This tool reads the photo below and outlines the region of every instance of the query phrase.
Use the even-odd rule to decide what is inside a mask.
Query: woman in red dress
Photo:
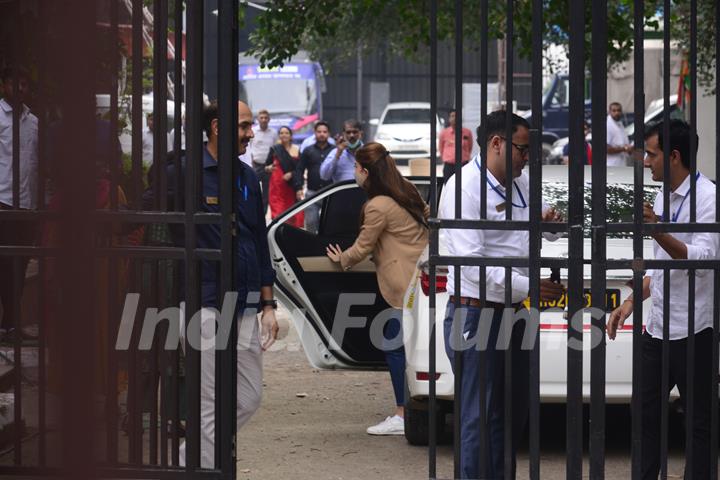
[[[271,213],[273,219],[292,206],[296,201],[296,195],[293,179],[300,154],[298,146],[292,143],[292,131],[287,127],[281,127],[278,132],[279,142],[271,148],[266,163],[266,171],[271,174],[269,182],[269,202]],[[289,224],[299,228],[303,228],[305,215],[301,212],[288,220]]]

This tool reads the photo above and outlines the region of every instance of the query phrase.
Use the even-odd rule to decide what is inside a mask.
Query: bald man
[[[229,326],[224,324],[235,319],[238,323],[237,366],[237,429],[241,428],[259,408],[262,390],[262,355],[275,341],[278,331],[278,324],[275,317],[277,303],[273,297],[273,286],[275,275],[270,259],[260,185],[254,170],[238,159],[236,166],[237,175],[231,184],[237,188],[235,211],[236,246],[234,268],[237,296],[234,308],[229,299],[218,298],[221,292],[219,281],[219,262],[203,261],[201,269],[201,322],[202,338],[192,345],[201,349],[200,422],[200,467],[214,468],[215,413],[215,351],[227,348]],[[217,103],[213,102],[203,111],[203,124],[208,140],[203,149],[202,170],[202,196],[199,203],[201,212],[220,213],[220,182],[217,159],[218,155],[219,116]],[[251,111],[244,102],[238,102],[238,155],[244,155],[253,136]],[[197,248],[221,249],[221,230],[218,224],[206,224],[197,227]],[[183,225],[172,231],[174,243],[184,246]],[[175,186],[174,164],[167,165],[168,176],[167,186]],[[185,443],[180,446],[180,463],[185,466]],[[190,320],[195,312],[186,312],[185,317]],[[174,196],[171,190],[168,197],[168,206]],[[193,342],[188,329],[188,342]],[[228,321],[224,312],[236,312],[228,315]]]

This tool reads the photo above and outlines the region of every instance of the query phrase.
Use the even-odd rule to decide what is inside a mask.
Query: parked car
[[[325,248],[330,243],[338,243],[344,250],[352,244],[359,231],[359,211],[366,198],[365,194],[354,182],[348,181],[327,187],[315,196],[293,206],[270,225],[268,235],[271,256],[277,273],[276,295],[290,311],[309,361],[315,368],[375,370],[386,369],[383,353],[372,344],[370,323],[363,320],[375,318],[382,307],[373,263],[368,260],[345,272],[326,257]],[[409,395],[405,413],[405,436],[412,445],[427,443],[427,408],[429,384],[429,281],[427,263],[420,259],[416,278],[406,291],[403,317],[404,343],[407,360],[406,378]],[[541,359],[540,386],[541,402],[564,402],[566,394],[566,320],[561,309],[543,311],[541,315],[540,350]],[[632,382],[632,322],[628,321],[616,340],[608,343],[606,393],[608,402],[630,402]],[[454,379],[443,344],[443,314],[448,297],[443,288],[446,279],[440,267],[437,274],[437,303],[436,368],[439,428],[444,425],[444,414],[452,411]],[[633,169],[628,167],[608,168],[608,222],[632,221]],[[547,166],[543,168],[543,195],[546,201],[562,210],[567,208],[567,167]],[[629,293],[628,284],[632,271],[607,271],[607,293],[610,306],[618,305]],[[288,225],[287,220],[313,203],[322,205],[319,232],[311,232]],[[632,238],[614,233],[607,241],[608,258],[632,258]],[[543,242],[542,255],[550,257],[568,257],[567,239],[561,239],[556,242]],[[590,350],[585,352],[583,396],[589,400]],[[429,199],[430,181],[429,177],[411,177],[424,198]],[[659,187],[647,174],[645,197],[651,199]],[[591,210],[587,207],[586,258],[590,255],[589,223]],[[652,257],[651,242],[645,241],[644,256]],[[590,288],[590,265],[585,268],[586,288]],[[359,295],[353,299],[341,297],[350,292]],[[584,340],[589,346],[591,336],[588,330]],[[585,202],[589,202],[590,188],[588,183]],[[644,313],[649,310],[649,302],[645,303]],[[588,166],[585,179],[591,178]],[[442,238],[439,249],[444,250]]]
[[[662,121],[663,112],[664,98],[654,100],[650,103],[644,118],[644,122],[646,126],[655,122]],[[553,143],[551,151],[546,161],[547,164],[561,164],[565,145],[569,142],[569,137],[566,136]],[[670,118],[683,118],[683,111],[677,107],[677,95],[671,95],[669,100],[670,102]],[[634,121],[625,127],[630,142],[634,141],[635,126]],[[585,139],[591,142],[592,136],[592,132]]]
[[[567,74],[559,74],[553,76],[550,82],[543,93],[542,100],[542,119],[543,125],[542,137],[543,163],[547,163],[546,160],[550,154],[553,145],[558,139],[569,136],[569,86],[570,82]],[[591,110],[591,101],[586,98],[585,103],[585,116],[589,117]],[[532,118],[532,111],[528,110],[520,115],[530,121]]]
[[[430,102],[404,102],[402,103],[391,103],[387,105],[380,118],[371,120],[369,124],[377,126],[374,140],[383,144],[390,152],[395,160],[405,160],[415,158],[430,158],[430,152],[431,119],[430,112]],[[435,126],[438,136],[443,127],[443,121],[436,115]]]

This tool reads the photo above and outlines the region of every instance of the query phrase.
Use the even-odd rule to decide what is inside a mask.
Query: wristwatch
[[[278,307],[277,300],[275,299],[264,299],[266,300],[261,300],[260,303],[261,307],[271,307],[276,310]]]

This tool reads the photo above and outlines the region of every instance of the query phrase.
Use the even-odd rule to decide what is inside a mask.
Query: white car
[[[380,310],[379,292],[373,263],[368,260],[347,271],[343,271],[326,257],[325,246],[338,242],[343,249],[349,247],[357,237],[359,211],[367,196],[352,182],[345,182],[327,187],[316,196],[295,205],[270,225],[268,234],[271,256],[277,273],[276,292],[281,302],[293,312],[294,321],[310,363],[317,368],[378,370],[386,368],[382,351],[371,342],[371,320]],[[409,394],[405,417],[405,436],[412,445],[427,443],[427,408],[429,384],[429,280],[427,270],[421,258],[417,276],[406,291],[403,318],[404,342],[407,361],[406,378]],[[540,393],[542,402],[564,402],[566,396],[567,322],[561,310],[541,312],[540,353]],[[608,402],[629,403],[632,389],[632,316],[615,341],[607,341],[606,394]],[[442,288],[444,280],[440,267],[437,279],[436,353],[437,397],[440,410],[438,426],[442,428],[444,415],[452,409],[454,379],[444,347],[443,324],[447,295]],[[632,221],[633,169],[629,167],[610,167],[608,171],[608,222]],[[544,166],[543,171],[543,198],[563,211],[567,206],[567,166]],[[632,271],[607,271],[607,291],[609,308],[618,304],[630,293],[627,283],[632,277]],[[290,217],[316,202],[321,204],[320,228],[316,233],[297,228],[286,223]],[[607,240],[607,258],[632,258],[632,238],[615,235]],[[546,257],[568,257],[567,239],[562,238],[555,242],[542,242],[542,255]],[[590,349],[584,353],[584,397],[589,401]],[[651,200],[660,187],[645,172],[645,198]],[[430,179],[426,177],[411,178],[426,199],[429,195]],[[652,259],[652,244],[646,239],[643,257]],[[590,265],[585,267],[585,287],[590,288]],[[590,258],[590,239],[586,232],[585,258]],[[585,332],[584,345],[590,347],[590,330]],[[586,167],[585,178],[591,179],[590,167]],[[590,209],[586,208],[586,222],[589,227]],[[643,311],[646,315],[651,305],[646,301]],[[590,194],[589,182],[586,188],[586,204]],[[351,300],[340,294],[357,294]]]
[[[405,160],[415,158],[430,158],[430,144],[431,126],[430,103],[426,102],[403,102],[401,103],[391,103],[387,105],[379,120],[374,119],[370,121],[371,125],[377,125],[374,140],[384,145],[395,159]],[[442,121],[436,115],[435,126],[438,136],[443,127]]]

